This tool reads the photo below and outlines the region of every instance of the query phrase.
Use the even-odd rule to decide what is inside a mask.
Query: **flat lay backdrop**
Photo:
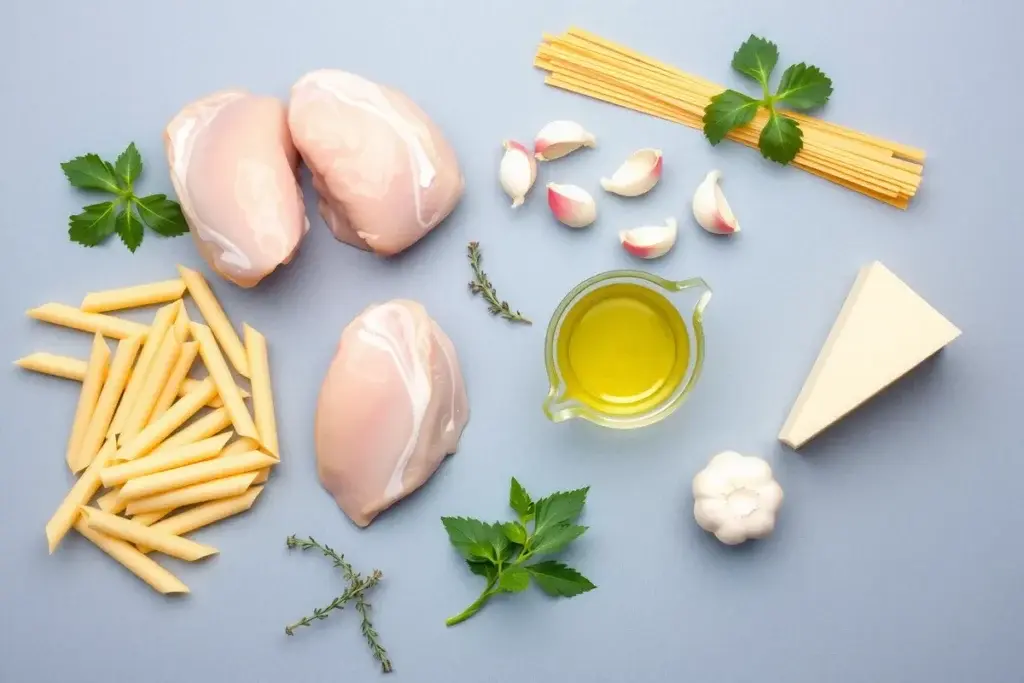
[[[193,591],[183,599],[164,599],[74,533],[49,557],[42,528],[72,482],[62,458],[79,385],[6,367],[0,373],[0,682],[368,681],[380,676],[349,610],[287,639],[282,627],[343,590],[339,577],[321,557],[288,555],[285,536],[310,534],[344,551],[364,571],[379,566],[386,578],[374,597],[375,623],[395,662],[394,680],[450,683],[680,681],[818,683],[1017,683],[1024,674],[1024,557],[1018,535],[1024,521],[1020,278],[1024,239],[1015,202],[1021,192],[1020,71],[1013,54],[1024,6],[1010,0],[697,2],[564,0],[560,2],[180,0],[173,2],[17,0],[0,8],[0,214],[6,262],[0,273],[0,360],[45,350],[86,357],[90,337],[28,320],[22,312],[47,300],[76,304],[85,292],[173,277],[176,262],[206,269],[188,238],[160,240],[150,233],[134,256],[115,241],[90,251],[68,242],[65,223],[87,200],[67,186],[58,163],[91,150],[112,158],[134,139],[147,162],[141,190],[170,193],[161,129],[182,104],[230,85],[284,97],[295,79],[313,68],[342,67],[404,90],[436,120],[456,149],[466,178],[466,195],[451,219],[403,256],[386,261],[335,242],[320,219],[305,177],[312,229],[297,261],[250,292],[210,279],[234,322],[249,322],[269,337],[283,460],[253,511],[195,534],[222,554],[192,566],[166,561]],[[905,214],[729,143],[712,149],[696,131],[548,88],[530,64],[542,32],[562,32],[574,23],[718,82],[741,85],[728,68],[733,50],[753,31],[780,44],[780,67],[807,60],[831,75],[836,91],[824,115],[861,130],[928,149],[923,189]],[[320,382],[343,326],[368,304],[395,297],[417,297],[455,341],[468,387],[472,415],[459,449],[423,490],[361,531],[347,521],[317,483],[311,425]],[[616,243],[619,228],[661,222],[669,215],[681,220],[678,246],[649,269],[673,277],[704,276],[716,291],[705,317],[708,348],[704,377],[684,409],[657,426],[629,433],[605,431],[584,423],[549,424],[539,408],[547,388],[541,346],[548,317],[569,288],[597,271],[635,265]],[[797,454],[774,438],[860,266],[878,258],[965,331],[944,353]],[[442,622],[474,600],[481,587],[448,545],[440,515],[503,519],[511,475],[537,494],[590,484],[586,535],[564,556],[600,587],[574,600],[551,600],[537,590],[494,601],[472,620],[448,630]],[[726,448],[769,458],[787,495],[774,536],[763,542],[727,549],[699,530],[691,516],[690,479],[714,453]],[[496,179],[502,138],[529,140],[545,122],[577,119],[598,135],[599,147],[545,167],[526,206],[512,213]],[[650,196],[627,202],[601,193],[597,182],[635,148],[662,147],[666,175]],[[744,232],[733,240],[705,235],[688,214],[692,190],[711,168],[719,168]],[[526,329],[492,319],[467,290],[466,242],[480,239],[489,273],[500,294],[537,323]],[[600,220],[585,232],[563,229],[548,216],[543,182],[581,183],[600,200]]]

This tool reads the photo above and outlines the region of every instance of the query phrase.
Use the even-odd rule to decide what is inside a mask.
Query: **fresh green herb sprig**
[[[802,132],[797,122],[780,111],[779,104],[793,110],[806,111],[825,105],[833,91],[831,80],[817,67],[801,63],[790,66],[783,72],[777,91],[772,95],[769,85],[770,78],[778,60],[778,50],[775,44],[752,34],[733,55],[732,66],[735,70],[759,83],[762,87],[762,99],[757,99],[731,89],[714,96],[705,109],[703,119],[705,135],[713,146],[722,141],[730,131],[751,122],[761,107],[768,111],[768,120],[759,137],[759,149],[764,157],[784,165],[790,163],[803,146]]]
[[[474,281],[469,282],[469,289],[473,294],[482,296],[487,302],[489,311],[492,315],[497,315],[511,322],[533,325],[531,321],[524,316],[517,310],[513,311],[508,302],[499,300],[494,287],[489,280],[482,268],[482,256],[480,251],[479,242],[474,241],[469,243],[467,253],[474,276]]]
[[[487,580],[486,586],[478,598],[463,611],[447,620],[445,625],[453,626],[473,616],[495,595],[502,593],[516,593],[526,590],[532,581],[546,593],[553,596],[572,597],[597,588],[593,583],[573,568],[554,560],[532,561],[535,557],[558,552],[583,535],[589,527],[576,524],[585,504],[589,487],[550,495],[535,502],[516,479],[511,478],[509,505],[517,513],[518,521],[492,524],[464,517],[442,517],[442,522],[455,549],[462,555],[471,571]]]
[[[143,167],[142,158],[133,142],[111,164],[92,153],[79,156],[60,165],[70,184],[79,189],[102,192],[115,196],[112,200],[85,206],[80,214],[70,216],[68,234],[72,241],[87,247],[97,246],[116,232],[126,247],[134,253],[143,240],[144,225],[160,235],[167,237],[177,236],[188,232],[188,226],[178,203],[161,194],[139,197],[134,192],[134,182],[141,175]]]
[[[292,637],[296,628],[311,626],[314,621],[326,619],[333,610],[342,610],[347,603],[354,601],[355,607],[361,618],[361,631],[374,658],[380,663],[382,672],[388,673],[394,670],[386,650],[381,644],[379,635],[373,626],[369,616],[370,605],[365,598],[365,593],[379,583],[383,576],[379,570],[374,569],[368,577],[362,578],[345,559],[344,555],[335,551],[327,545],[322,545],[312,538],[304,539],[291,535],[286,540],[286,544],[289,549],[299,549],[303,550],[316,549],[333,562],[334,568],[340,568],[348,584],[346,590],[325,607],[314,609],[313,614],[285,627],[285,633]]]

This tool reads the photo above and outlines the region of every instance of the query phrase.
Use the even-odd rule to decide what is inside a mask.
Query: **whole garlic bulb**
[[[761,458],[742,455],[733,451],[724,451],[714,456],[704,468],[693,478],[694,516],[699,526],[717,537],[720,542],[734,546],[747,540],[766,537],[774,530],[776,516],[784,498],[782,489],[775,479],[768,463]]]

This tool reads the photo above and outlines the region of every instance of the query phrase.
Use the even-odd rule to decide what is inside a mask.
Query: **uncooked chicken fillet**
[[[340,342],[321,389],[317,408],[315,434],[318,469],[321,482],[347,516],[360,527],[366,527],[378,514],[421,486],[437,469],[446,456],[455,453],[469,414],[467,396],[454,345],[421,305],[410,300],[395,300],[366,309],[343,330]]]
[[[242,287],[253,287],[280,265],[290,261],[309,228],[297,175],[299,158],[289,135],[285,105],[275,98],[257,96],[240,90],[220,91],[187,105],[167,125],[164,135],[172,182],[200,253],[218,274]]]
[[[319,211],[338,240],[384,255],[396,254],[414,244],[449,215],[463,194],[464,182],[454,151],[428,116],[404,94],[340,70],[319,70],[306,74],[292,87],[288,115],[292,139],[313,175],[313,186],[319,194]]]

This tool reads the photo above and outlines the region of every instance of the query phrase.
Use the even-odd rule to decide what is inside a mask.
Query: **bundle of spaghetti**
[[[545,34],[533,64],[547,72],[545,82],[549,85],[697,129],[703,129],[704,110],[714,96],[724,91],[724,87],[690,74],[573,26],[561,36]],[[803,146],[791,163],[815,175],[902,209],[906,208],[920,185],[925,151],[862,133],[818,118],[788,111],[784,114],[798,122],[803,134]],[[760,134],[769,117],[762,108],[750,124],[731,130],[727,138],[756,149]]]

